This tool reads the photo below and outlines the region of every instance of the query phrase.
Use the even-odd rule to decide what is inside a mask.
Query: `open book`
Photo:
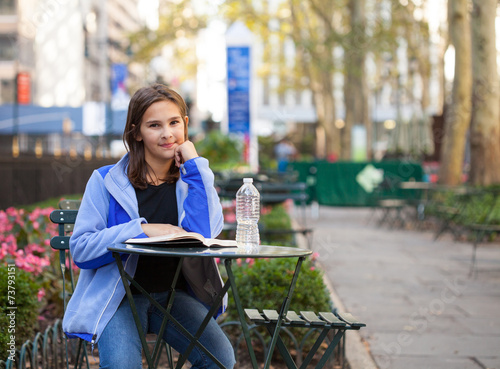
[[[163,245],[167,246],[170,244],[195,244],[192,246],[209,247],[237,247],[237,244],[235,240],[225,240],[206,238],[200,234],[195,232],[189,232],[185,233],[178,233],[152,237],[146,238],[132,238],[125,241],[125,243],[132,244],[146,244]]]

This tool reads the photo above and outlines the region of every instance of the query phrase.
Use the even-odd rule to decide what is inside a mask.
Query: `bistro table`
[[[403,190],[411,191],[414,197],[410,199],[416,201],[417,220],[423,221],[425,217],[425,208],[429,201],[429,191],[435,188],[436,184],[428,182],[409,181],[407,182],[400,182],[399,187]]]
[[[272,355],[278,339],[281,326],[286,316],[298,277],[301,266],[306,257],[310,255],[312,251],[299,248],[261,245],[250,250],[238,247],[196,247],[183,246],[179,247],[168,247],[166,245],[122,244],[107,248],[112,252],[117,264],[134,317],[149,368],[157,368],[162,337],[168,321],[176,325],[191,342],[185,352],[180,355],[176,368],[181,368],[195,346],[205,352],[219,367],[224,368],[222,364],[198,341],[207,325],[218,309],[226,292],[231,289],[241,325],[251,360],[254,369],[258,368],[256,357],[251,342],[249,330],[241,302],[232,268],[233,259],[246,258],[297,258],[296,266],[286,295],[279,311],[279,318],[276,324],[265,360],[264,369],[270,368]],[[192,258],[219,258],[224,260],[224,264],[227,275],[227,279],[223,286],[222,293],[217,297],[197,331],[193,336],[169,313],[175,298],[175,285],[180,274],[183,260],[185,257]],[[121,254],[153,255],[159,257],[176,257],[180,259],[165,307],[156,302],[125,270],[122,260]],[[152,354],[150,354],[143,329],[138,316],[129,283],[130,282],[143,294],[165,315],[156,339]]]

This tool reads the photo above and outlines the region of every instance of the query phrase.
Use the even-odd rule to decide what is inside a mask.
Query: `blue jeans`
[[[100,362],[100,368],[121,369],[136,369],[142,367],[142,346],[127,297],[125,296],[118,309],[104,330],[98,342]],[[182,291],[176,291],[173,305],[171,309],[172,316],[185,328],[194,335],[208,312],[207,308],[192,296]],[[200,338],[200,343],[220,361],[227,368],[231,368],[236,364],[232,345],[214,318],[212,318]],[[134,295],[134,299],[143,329],[150,333],[158,333],[164,315],[143,295]],[[183,353],[189,344],[189,340],[169,321],[163,337],[166,342],[178,352]],[[188,358],[193,368],[219,368],[208,356],[197,347],[195,347]],[[153,293],[150,295],[163,306],[165,306],[169,292]]]

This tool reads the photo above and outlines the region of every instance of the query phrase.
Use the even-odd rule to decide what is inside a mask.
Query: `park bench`
[[[429,214],[438,220],[438,226],[435,231],[434,240],[438,239],[447,231],[451,232],[457,241],[460,237],[462,230],[460,224],[460,218],[467,203],[470,195],[468,187],[453,187],[440,185],[436,185],[432,190],[429,197],[428,210]],[[449,200],[449,196],[453,196],[455,200],[452,204]]]
[[[476,256],[478,246],[489,236],[496,234],[500,232],[500,225],[498,217],[497,210],[499,204],[500,192],[500,188],[486,188],[464,187],[450,188],[445,187],[433,195],[433,213],[441,222],[441,223],[435,234],[435,241],[446,231],[451,231],[456,241],[464,235],[471,242],[473,247],[470,265],[469,275],[473,275],[476,270]]]
[[[477,270],[476,260],[477,248],[483,242],[486,237],[500,232],[500,219],[495,218],[500,196],[500,188],[492,188],[488,189],[477,189],[475,192],[476,200],[482,200],[485,206],[480,208],[475,207],[475,212],[468,221],[465,226],[469,233],[471,234],[473,250],[471,259],[471,263],[469,275],[473,275]]]

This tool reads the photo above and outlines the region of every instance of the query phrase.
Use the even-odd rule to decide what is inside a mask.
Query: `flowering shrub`
[[[49,215],[55,208],[35,208],[32,212],[27,212],[23,209],[10,208],[0,211],[0,265],[14,264],[18,270],[26,271],[39,288],[36,294],[39,301],[43,300],[47,304],[60,302],[59,292],[61,288],[61,278],[57,271],[58,259],[57,254],[50,248],[50,238],[57,234],[57,225],[50,222]]]
[[[36,276],[40,274],[44,268],[50,264],[50,256],[53,253],[50,248],[50,239],[57,231],[56,225],[51,223],[48,218],[53,208],[41,209],[37,208],[32,213],[27,213],[22,209],[16,209],[11,207],[4,211],[0,211],[0,259],[5,263],[9,261],[14,261],[17,267],[28,272],[32,273]]]

